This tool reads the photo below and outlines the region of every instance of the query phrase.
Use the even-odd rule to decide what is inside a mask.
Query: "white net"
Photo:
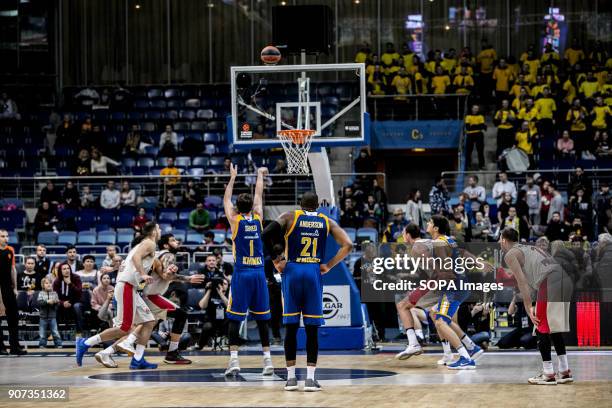
[[[277,135],[280,140],[287,157],[287,168],[289,174],[309,174],[308,155],[315,130],[301,129],[296,129],[294,130],[282,130],[277,132]]]

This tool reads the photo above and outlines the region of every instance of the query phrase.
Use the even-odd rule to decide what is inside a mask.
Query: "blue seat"
[[[204,294],[204,289],[191,288],[189,290],[188,288],[187,306],[198,311],[195,313],[201,313],[199,306],[199,301],[203,298]]]
[[[187,172],[190,176],[199,177],[203,176],[204,174],[204,169],[202,168],[198,168],[190,167]]]
[[[146,146],[144,149],[144,153],[148,155],[157,156],[159,152],[159,148],[156,146]],[[142,166],[146,166],[146,164],[143,164],[140,162],[146,158],[142,158],[144,159],[139,160],[139,165]],[[153,165],[149,166],[150,167]]]
[[[355,242],[356,240],[356,229],[354,228],[345,228],[343,227],[344,230],[347,234],[351,240],[351,241]]]
[[[214,242],[218,244],[222,244],[224,241],[226,237],[226,231],[224,230],[218,229],[214,229],[210,231],[213,232],[215,236],[214,237]]]
[[[115,222],[116,212],[115,210],[106,209],[102,209],[98,211],[98,220],[99,224],[102,224],[107,225],[113,227],[115,226]]]
[[[181,220],[188,220],[191,212],[191,210],[181,210],[178,214],[178,219]]]
[[[201,234],[195,231],[191,230],[187,232],[185,242],[187,244],[201,244],[203,241],[203,234]]]
[[[80,232],[92,228],[96,225],[96,211],[92,209],[82,209],[79,213],[77,226]]]
[[[361,228],[357,230],[356,235],[356,241],[359,242],[365,240],[367,240],[374,243],[378,242],[378,234],[375,228]]]
[[[122,165],[124,168],[125,169],[131,169],[134,167],[136,167],[136,162],[134,159],[130,158],[124,158],[122,161]]]
[[[174,228],[183,229],[187,229],[189,226],[189,220],[187,219],[178,219],[173,223],[174,227]]]
[[[127,228],[132,225],[133,219],[136,214],[136,209],[132,207],[124,207],[119,209],[118,214],[118,219],[116,224],[118,228]]]
[[[177,220],[178,218],[177,212],[174,210],[168,210],[162,209],[158,217],[158,221],[161,222],[167,222],[171,223]]]
[[[136,176],[140,176],[149,175],[150,173],[150,167],[142,167],[138,166],[140,167],[134,167],[132,170],[132,174]]]
[[[194,157],[191,162],[191,165],[195,167],[207,167],[209,163],[209,159],[208,157],[198,156],[199,157]]]
[[[25,228],[26,214],[24,210],[14,210],[10,211],[4,211],[0,212],[0,220],[2,227],[9,231],[13,231],[16,229],[21,229]]]
[[[121,245],[121,246],[130,244],[132,240],[134,235],[134,231],[132,230],[128,230],[130,231],[118,231],[117,236],[116,244]]]
[[[223,203],[223,201],[222,197],[218,196],[209,196],[205,198],[204,203],[206,207],[221,207]]]
[[[195,111],[191,110],[180,110],[179,113],[179,117],[182,119],[186,119],[191,120],[195,119],[196,116]]]
[[[159,223],[159,226],[162,234],[171,233],[173,228],[172,224],[170,223]]]
[[[117,240],[117,236],[115,231],[112,231],[108,230],[106,231],[102,231],[98,232],[97,239],[97,244],[112,245],[116,244]]]
[[[95,245],[96,243],[96,233],[91,231],[82,231],[78,233],[78,235],[77,244],[82,245]]]
[[[38,233],[37,239],[37,243],[39,244],[48,245],[55,245],[57,242],[57,234],[51,231],[45,231]]]
[[[215,167],[219,167],[223,166],[224,162],[224,157],[220,157],[216,156],[218,157],[211,157],[210,162],[210,166]]]
[[[176,239],[182,242],[184,242],[186,238],[186,231],[182,229],[174,229],[172,232],[172,233]]]
[[[189,167],[191,164],[191,160],[189,156],[180,156],[175,158],[175,165],[181,167]]]
[[[76,245],[77,239],[77,233],[73,231],[61,231],[59,235],[57,240],[57,244],[60,245]]]
[[[203,138],[204,143],[215,143],[219,142],[219,135],[216,133],[204,133]]]
[[[18,234],[15,232],[9,232],[8,243],[9,245],[14,246],[19,245],[20,243]],[[19,249],[15,248],[16,251]]]
[[[150,101],[149,106],[154,109],[166,109],[167,105],[166,106],[166,101],[162,100],[152,100],[154,101]]]
[[[145,157],[138,159],[138,166],[141,167],[147,167],[149,168],[154,166],[155,165],[155,161],[151,158]]]

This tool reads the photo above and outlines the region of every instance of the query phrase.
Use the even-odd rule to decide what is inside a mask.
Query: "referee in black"
[[[8,245],[8,230],[0,229],[0,287],[1,301],[4,307],[8,326],[10,350],[10,355],[25,355],[27,352],[19,346],[18,328],[18,322],[19,322],[16,296],[17,290],[16,279],[15,258],[14,249]],[[0,330],[0,349],[4,349],[3,330]]]

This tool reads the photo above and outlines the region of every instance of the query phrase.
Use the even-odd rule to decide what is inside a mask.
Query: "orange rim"
[[[289,139],[294,143],[300,145],[306,142],[308,137],[312,136],[317,131],[309,129],[289,129],[285,130],[276,131],[278,135]]]

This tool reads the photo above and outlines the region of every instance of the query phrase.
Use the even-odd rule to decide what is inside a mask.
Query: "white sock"
[[[269,351],[264,351],[263,354],[263,358],[271,358],[271,352]]]
[[[295,370],[295,366],[290,366],[292,367],[287,367],[287,379],[289,379],[296,378]]]
[[[470,357],[468,352],[464,346],[460,346],[457,350],[460,356],[461,356],[469,360],[470,360]]]
[[[408,337],[409,346],[417,346],[419,345],[415,332],[416,331],[412,328],[407,328],[406,331],[407,339]]]
[[[452,353],[450,343],[447,341],[442,341],[442,345],[444,353],[444,355],[448,356],[452,356]]]
[[[544,374],[550,375],[554,374],[554,370],[552,361],[543,361],[543,370]]]
[[[114,346],[111,345],[100,352],[101,354],[110,355],[111,355],[116,352],[115,351]]]
[[[316,366],[307,366],[307,379],[309,379],[314,380],[315,374]]]
[[[471,351],[472,350],[474,349],[475,345],[475,344],[467,334],[463,334],[465,335],[461,338],[461,341],[466,348]]]
[[[137,336],[132,333],[131,332],[125,340],[125,342],[126,342],[130,344],[134,344],[137,340]]]
[[[559,371],[561,372],[565,372],[569,370],[569,367],[567,359],[567,355],[558,355],[559,365]]]
[[[137,360],[141,360],[143,357],[145,350],[145,346],[140,344],[137,344],[135,350],[134,358]]]
[[[100,335],[96,335],[86,339],[85,344],[90,347],[98,344],[102,342]]]
[[[422,339],[424,339],[423,330],[421,329],[415,329],[415,333],[417,337],[417,338]]]
[[[238,352],[237,350],[235,351],[230,351],[230,357],[233,359],[237,359],[238,357]]]
[[[168,352],[172,352],[178,349],[179,343],[178,341],[170,341],[169,346]]]

